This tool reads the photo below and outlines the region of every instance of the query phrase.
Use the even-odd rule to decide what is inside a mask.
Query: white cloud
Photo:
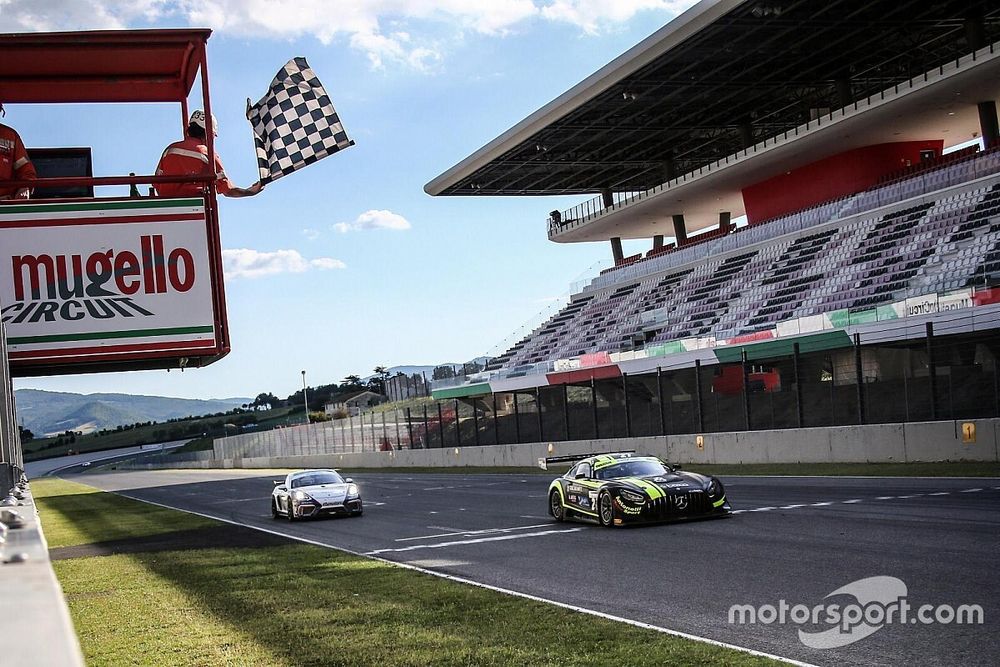
[[[322,270],[343,269],[347,266],[340,260],[324,257],[306,260],[298,251],[293,249],[264,252],[251,249],[240,248],[223,250],[224,275],[226,279],[245,278],[253,278],[282,273],[302,273],[313,269]]]
[[[412,228],[410,224],[403,216],[387,210],[372,210],[361,213],[352,223],[336,223],[332,228],[341,233],[346,233],[350,231],[356,231],[374,229],[405,230]]]
[[[107,0],[0,0],[0,32],[51,30],[108,29],[148,27],[154,24],[208,26],[224,34],[286,40],[311,35],[326,45],[340,38],[367,56],[374,69],[395,65],[428,72],[441,62],[446,45],[467,30],[482,35],[505,35],[527,22],[538,19],[575,25],[589,35],[613,28],[641,11],[654,10],[662,12],[666,18],[691,6],[696,0],[339,0]],[[443,26],[447,34],[442,40],[429,36]]]
[[[694,0],[615,0],[611,2],[604,0],[555,0],[540,9],[541,16],[548,20],[568,23],[578,27],[588,34],[596,34],[609,27],[627,21],[639,12],[653,10],[677,15],[696,3]]]
[[[318,239],[321,235],[319,230],[311,228],[307,228],[302,230],[302,234],[310,241]]]
[[[84,29],[120,29],[148,25],[163,16],[169,4],[167,0],[0,0],[0,32],[77,30]]]

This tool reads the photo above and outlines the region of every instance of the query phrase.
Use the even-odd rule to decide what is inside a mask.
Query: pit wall
[[[999,461],[1000,418],[978,420],[929,422],[719,433],[537,443],[454,448],[403,450],[388,452],[358,452],[217,459],[131,466],[137,468],[288,468],[329,467],[364,468],[388,467],[536,466],[539,458],[597,452],[632,450],[684,464],[837,463],[870,462]],[[975,442],[968,442],[963,436],[968,424],[975,426]]]
[[[0,608],[3,612],[3,643],[0,649],[0,665],[22,666],[41,665],[57,667],[84,667],[84,662],[62,589],[56,577],[49,559],[48,546],[44,536],[33,498],[29,491],[15,506],[7,508],[16,511],[24,521],[24,526],[9,529],[6,543],[0,546]]]

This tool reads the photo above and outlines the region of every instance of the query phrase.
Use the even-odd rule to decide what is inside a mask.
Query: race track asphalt
[[[819,665],[1000,665],[1000,479],[886,478],[722,477],[737,515],[725,519],[610,530],[582,523],[554,523],[546,513],[546,491],[551,478],[545,475],[364,473],[355,475],[366,503],[364,517],[290,522],[270,518],[268,500],[276,474],[259,471],[168,471],[97,473],[81,468],[69,478],[109,491],[267,529],[528,594]],[[855,643],[838,648],[810,649],[799,638],[800,628],[810,633],[830,628],[826,625],[729,623],[731,605],[820,605],[828,594],[856,580],[877,576],[897,577],[905,584],[910,605],[982,605],[984,624],[888,624]],[[840,594],[825,602],[852,603],[855,599]]]

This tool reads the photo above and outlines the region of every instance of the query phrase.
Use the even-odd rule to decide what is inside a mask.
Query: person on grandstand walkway
[[[15,180],[33,180],[37,177],[35,169],[30,160],[20,136],[13,128],[0,123],[0,200],[19,199],[27,199],[30,194],[30,188],[22,188],[16,189],[6,184]],[[0,104],[0,114],[5,115],[2,104]]]
[[[189,121],[186,138],[168,145],[160,159],[155,174],[159,176],[208,175],[212,174],[209,164],[207,147],[205,141],[207,127],[205,113],[199,109],[192,113]],[[221,160],[216,152],[214,172],[217,178],[217,190],[219,194],[235,198],[253,196],[262,191],[263,186],[259,181],[247,188],[235,187],[226,175]],[[156,185],[157,193],[162,196],[173,197],[202,196],[203,183],[161,183]],[[217,123],[213,113],[212,122],[213,136],[218,136]]]

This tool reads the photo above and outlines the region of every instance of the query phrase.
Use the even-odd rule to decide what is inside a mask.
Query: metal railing
[[[5,326],[0,322],[0,498],[7,496],[8,492],[21,477],[24,471],[23,454],[17,424],[13,390],[9,368]]]

